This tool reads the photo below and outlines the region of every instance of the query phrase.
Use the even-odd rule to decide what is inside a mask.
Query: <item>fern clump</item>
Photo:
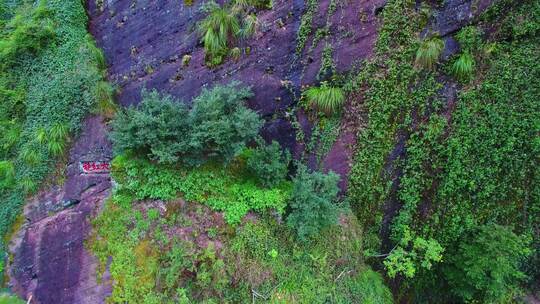
[[[345,95],[342,88],[338,87],[330,86],[327,82],[323,82],[320,87],[311,87],[305,92],[305,96],[309,105],[313,108],[320,110],[328,114],[332,114],[338,112],[342,107],[345,100]]]
[[[438,37],[434,37],[423,41],[417,51],[416,56],[415,63],[416,67],[431,70],[433,69],[438,61],[441,54],[444,48],[444,44],[443,40]]]
[[[472,55],[468,52],[463,52],[452,65],[451,70],[452,74],[459,80],[464,81],[470,79],[473,74],[475,61]]]

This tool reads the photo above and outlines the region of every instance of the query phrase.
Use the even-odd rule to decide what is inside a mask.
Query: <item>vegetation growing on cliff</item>
[[[463,51],[450,70],[461,80],[472,79],[474,62],[482,60],[472,86],[464,87],[458,95],[455,106],[441,98],[435,77],[445,73],[444,69],[421,72],[414,70],[415,54],[425,53],[427,48],[416,39],[418,14],[407,1],[391,1],[383,11],[384,24],[378,40],[375,61],[360,78],[360,83],[367,86],[364,96],[369,112],[369,126],[359,135],[360,145],[352,175],[350,194],[360,220],[380,238],[366,236],[377,253],[369,253],[377,265],[382,257],[390,276],[396,276],[402,298],[411,301],[431,301],[458,302],[466,301],[495,302],[515,301],[522,291],[523,273],[538,262],[538,253],[528,254],[538,249],[538,184],[538,149],[537,145],[539,113],[538,68],[538,0],[515,3],[502,1],[485,14],[496,27],[489,35],[481,36],[476,28],[466,28],[456,36]],[[396,254],[407,257],[418,256],[417,242],[421,240],[432,242],[431,248],[440,247],[438,259],[428,267],[421,261],[396,258]],[[510,254],[498,254],[498,262],[488,270],[485,263],[490,253],[477,251],[479,247],[514,252]],[[433,63],[436,56],[422,56],[423,61]],[[497,239],[486,231],[499,230]],[[404,239],[413,239],[405,248],[401,245]],[[523,240],[533,238],[532,244]],[[504,226],[490,226],[494,223]]]
[[[55,175],[57,170],[55,165],[57,158],[61,157],[69,145],[70,135],[77,132],[80,127],[82,119],[97,105],[96,86],[104,78],[104,69],[103,56],[87,33],[87,17],[84,7],[80,1],[42,1],[33,2],[23,1],[17,3],[0,1],[0,73],[0,156],[2,179],[0,183],[0,235],[2,239],[0,246],[0,266],[4,259],[4,238],[21,210],[26,197],[36,191],[45,177]]]

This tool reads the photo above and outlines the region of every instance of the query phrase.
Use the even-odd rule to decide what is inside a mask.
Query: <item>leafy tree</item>
[[[185,154],[189,151],[189,133],[188,108],[182,102],[176,102],[169,96],[159,94],[155,91],[149,92],[143,91],[142,96],[142,101],[137,108],[132,107],[122,111],[118,112],[112,123],[112,130],[110,137],[114,145],[114,148],[117,153],[127,150],[131,150],[137,153],[143,154],[154,160],[164,163],[170,163],[179,161],[181,156]]]
[[[331,171],[328,175],[320,172],[308,172],[306,166],[300,165],[296,176],[293,181],[293,190],[290,205],[291,211],[287,218],[287,224],[296,231],[297,235],[300,240],[306,241],[310,238],[317,235],[323,228],[337,224],[339,213],[339,209],[337,205],[337,197],[339,190],[338,186],[339,176]]]
[[[520,284],[525,278],[524,273],[520,271],[520,263],[524,257],[528,256],[530,252],[527,240],[514,234],[510,228],[494,224],[489,224],[478,227],[461,241],[456,254],[448,257],[450,266],[446,268],[445,273],[455,295],[465,301],[478,301],[486,303],[495,303],[508,301],[520,291]]]
[[[189,114],[189,122],[191,129],[189,133],[190,139],[189,145],[193,152],[188,160],[193,164],[201,163],[208,159],[228,162],[238,155],[243,149],[248,141],[252,140],[258,133],[263,123],[257,113],[244,106],[243,101],[253,95],[249,88],[241,87],[237,81],[225,86],[217,86],[209,90],[205,88],[198,97],[194,99],[193,107]]]
[[[257,138],[258,147],[252,151],[248,158],[247,163],[248,170],[259,179],[262,185],[269,188],[274,186],[285,180],[288,172],[288,166],[292,157],[288,151],[283,152],[280,146],[276,141],[272,141],[271,145],[267,145],[262,138]]]

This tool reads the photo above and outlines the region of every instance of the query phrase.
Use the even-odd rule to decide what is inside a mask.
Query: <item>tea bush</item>
[[[226,86],[217,86],[211,89],[204,89],[200,95],[193,100],[193,106],[190,111],[184,103],[174,100],[169,96],[161,96],[155,91],[148,93],[143,91],[143,100],[137,108],[131,108],[119,112],[112,122],[112,131],[110,136],[116,153],[131,151],[159,162],[169,164],[181,162],[187,165],[199,165],[209,161],[228,162],[240,154],[246,144],[258,134],[262,122],[256,113],[243,105],[244,100],[252,96],[250,89],[240,87],[239,83],[234,82]]]

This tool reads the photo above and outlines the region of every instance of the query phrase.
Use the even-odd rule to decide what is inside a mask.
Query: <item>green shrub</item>
[[[110,133],[110,137],[113,143],[114,150],[118,153],[129,150],[145,156],[151,159],[163,163],[170,163],[177,162],[190,151],[188,134],[190,134],[189,130],[188,109],[183,102],[173,101],[172,97],[166,95],[162,96],[155,91],[150,92],[142,91],[142,102],[136,108],[132,107],[118,112],[111,123],[112,129]]]
[[[110,135],[116,153],[131,151],[162,163],[175,163],[180,161],[188,165],[194,165],[201,164],[209,160],[221,162],[231,160],[238,155],[245,146],[246,142],[252,140],[257,134],[261,126],[261,121],[257,114],[243,105],[243,100],[253,95],[248,88],[241,88],[238,83],[233,83],[227,86],[216,86],[210,90],[206,89],[193,101],[193,107],[190,111],[185,104],[174,100],[169,96],[161,96],[155,91],[150,93],[142,92],[143,100],[137,108],[129,108],[118,113],[112,122],[112,131]]]
[[[224,212],[225,221],[230,224],[238,224],[249,211],[254,211],[262,213],[268,210],[273,210],[282,215],[290,195],[290,183],[285,182],[271,189],[261,188],[241,170],[235,169],[231,166],[226,168],[222,166],[206,165],[188,169],[154,164],[146,160],[134,158],[127,155],[119,155],[113,161],[113,175],[118,184],[118,189],[126,191],[136,199],[156,199],[171,200],[181,196],[185,200],[204,204],[215,210]]]
[[[432,70],[435,66],[438,61],[441,54],[444,48],[444,43],[442,39],[438,37],[434,37],[432,38],[426,39],[422,41],[416,53],[415,65],[420,68],[423,68],[428,70]]]
[[[453,64],[451,68],[451,71],[454,76],[461,81],[465,81],[469,79],[473,76],[475,62],[473,57],[469,52],[465,52],[461,54]]]
[[[259,181],[264,187],[272,187],[282,182],[286,179],[288,172],[288,166],[292,157],[288,151],[282,151],[281,146],[274,140],[270,145],[266,145],[263,139],[258,138],[257,142],[258,144],[257,148],[252,151],[247,160],[247,168]]]
[[[343,297],[349,295],[348,299],[353,303],[376,304],[390,304],[394,303],[392,294],[389,288],[385,285],[383,277],[378,273],[368,268],[359,271],[359,273],[349,279],[345,279],[345,285],[348,289],[342,290]]]
[[[21,210],[27,196],[37,190],[44,178],[52,173],[51,168],[56,168],[57,155],[62,153],[66,147],[68,136],[80,130],[82,120],[94,106],[97,98],[94,94],[96,84],[104,79],[104,73],[99,55],[93,55],[89,45],[92,38],[87,32],[87,17],[83,2],[75,0],[49,0],[45,1],[10,1],[0,19],[0,161],[14,163],[14,184],[4,191],[0,191],[0,256],[4,256],[5,244],[4,239]]]
[[[193,107],[189,114],[189,123],[191,127],[189,134],[190,146],[193,151],[189,158],[191,162],[200,163],[208,159],[229,162],[243,150],[246,143],[254,138],[263,124],[257,113],[244,106],[244,100],[252,96],[250,89],[241,87],[239,83],[234,82],[226,86],[217,86],[209,90],[205,88],[193,102]]]
[[[297,174],[293,180],[293,190],[291,200],[289,206],[291,210],[287,218],[287,224],[296,231],[297,235],[300,240],[305,241],[315,236],[324,228],[337,224],[337,220],[339,215],[339,208],[336,204],[339,190],[338,186],[339,176],[332,172],[325,174],[318,172],[309,172],[302,164],[298,169]]]
[[[328,114],[332,114],[340,111],[343,105],[345,100],[345,96],[343,90],[339,87],[335,87],[331,86],[326,82],[322,82],[320,87],[312,87],[308,89],[305,93],[305,97],[306,97],[309,105],[314,108],[322,111]]]
[[[525,274],[520,270],[521,263],[530,253],[527,239],[517,236],[507,227],[491,224],[478,227],[467,236],[459,243],[457,253],[448,257],[449,267],[445,269],[445,274],[455,295],[465,302],[474,301],[485,303],[508,303],[513,301],[514,297],[520,294],[521,284],[526,278]]]

